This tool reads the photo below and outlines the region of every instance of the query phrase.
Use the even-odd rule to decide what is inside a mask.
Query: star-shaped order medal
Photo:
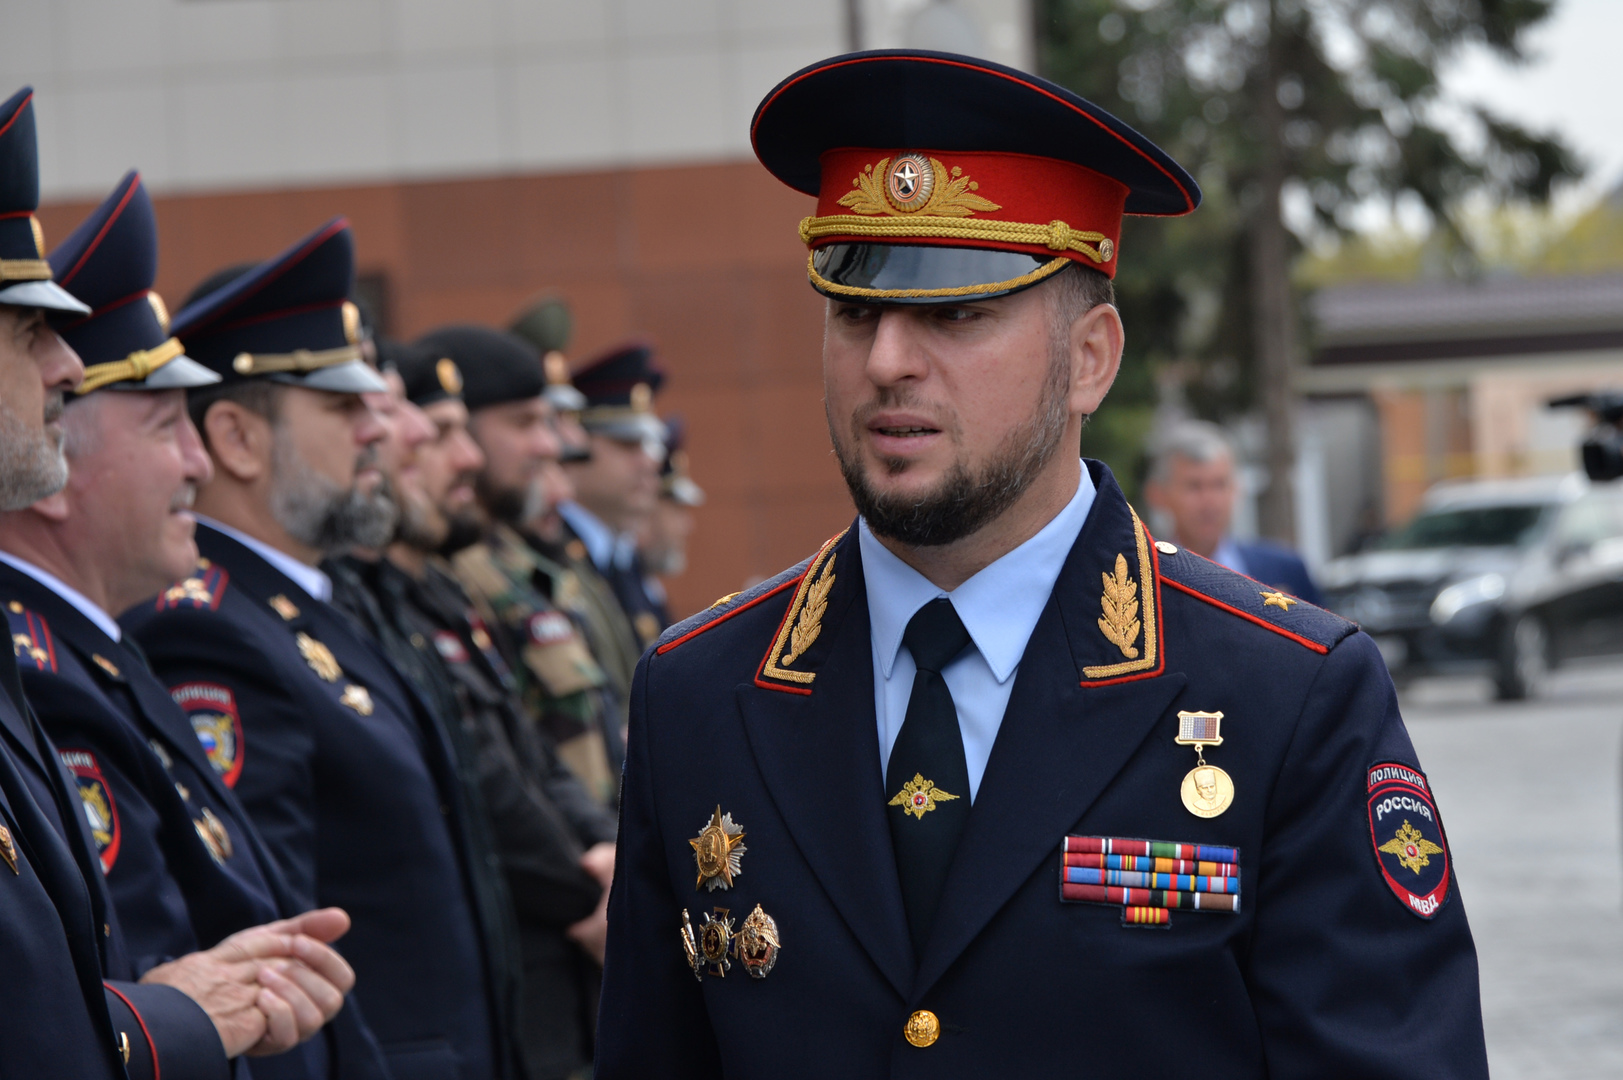
[[[1427,839],[1406,819],[1394,838],[1379,846],[1380,851],[1395,855],[1400,863],[1417,875],[1430,863],[1430,855],[1443,854],[1443,848]]]
[[[923,779],[922,774],[916,773],[914,779],[903,784],[902,791],[889,801],[888,806],[902,806],[905,815],[910,814],[921,820],[927,812],[934,810],[938,801],[948,801],[958,799],[958,795],[950,794],[935,786],[933,781]]]
[[[688,841],[694,850],[697,872],[696,889],[703,887],[711,891],[717,888],[730,889],[736,876],[741,875],[741,857],[748,849],[742,844],[745,834],[741,826],[735,823],[730,814],[723,814],[718,804],[711,818],[696,837]]]

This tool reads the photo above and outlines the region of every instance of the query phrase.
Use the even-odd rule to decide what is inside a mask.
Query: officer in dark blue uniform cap
[[[150,655],[153,669],[198,727],[209,728],[225,716],[241,732],[235,790],[285,874],[297,903],[339,905],[354,921],[340,948],[357,972],[355,996],[395,1078],[510,1076],[512,1051],[490,976],[487,927],[482,924],[454,760],[425,702],[351,621],[328,603],[332,582],[315,564],[349,546],[380,547],[393,529],[393,508],[381,494],[375,449],[385,430],[360,395],[386,389],[380,376],[359,359],[358,319],[352,303],[353,247],[348,224],[340,218],[177,313],[172,330],[192,357],[222,376],[222,383],[193,394],[190,404],[215,471],[198,495],[200,563],[194,574],[125,614],[124,625]]]
[[[195,728],[122,634],[112,615],[187,573],[197,560],[189,495],[209,474],[209,460],[186,414],[185,390],[218,383],[221,377],[184,355],[153,284],[157,265],[156,221],[140,176],[132,171],[49,258],[57,280],[93,308],[91,315],[64,317],[60,333],[89,366],[63,417],[71,476],[63,494],[0,517],[0,586],[26,694],[75,782],[136,972],[219,942],[235,932],[303,912],[231,790],[242,762],[240,720],[221,710]],[[255,1063],[256,1076],[323,1077],[330,1074],[327,1039],[315,1039],[295,1053]],[[350,1045],[332,1061],[348,1071],[383,1073],[381,1059],[351,1007],[337,1025]],[[345,985],[314,987],[335,1010],[354,975],[335,953],[326,965],[341,973]],[[341,931],[349,922],[340,912],[325,912],[308,921]]]
[[[599,575],[612,590],[642,649],[651,643],[671,621],[662,599],[648,595],[645,570],[637,553],[637,536],[654,512],[659,493],[659,470],[665,456],[666,427],[653,410],[653,402],[666,376],[647,342],[631,342],[611,349],[588,362],[573,374],[573,384],[587,403],[578,418],[590,437],[590,457],[571,463],[568,471],[576,489],[576,500],[559,507],[565,522],[584,547],[587,557],[580,571]]]
[[[294,1045],[300,1021],[294,1010],[258,982],[262,966],[293,954],[292,934],[255,932],[237,936],[208,953],[185,956],[146,971],[140,984],[98,863],[76,778],[70,777],[24,697],[15,657],[6,652],[0,665],[0,884],[0,948],[18,976],[0,987],[0,1067],[8,1076],[141,1077],[224,1077],[230,1071],[227,1057],[252,1046]],[[34,213],[38,197],[32,92],[25,88],[0,106],[0,413],[4,414],[5,465],[0,471],[0,510],[19,510],[60,490],[67,477],[59,423],[62,395],[81,383],[84,365],[44,319],[45,312],[87,313],[89,308],[54,284]],[[31,634],[13,637],[14,653],[36,663],[55,660],[48,637],[42,643]]]
[[[5,653],[0,671],[0,865],[0,952],[29,978],[9,979],[0,990],[0,1059],[7,1075],[93,1077],[225,1077],[230,1057],[246,1049],[289,1048],[299,1037],[305,1016],[268,987],[279,986],[295,1001],[303,994],[276,977],[260,984],[261,970],[295,956],[314,960],[322,948],[287,926],[235,935],[207,953],[193,953],[144,971],[140,985],[99,865],[77,777],[69,775],[25,701],[14,653]],[[84,364],[44,320],[44,312],[86,313],[90,309],[54,284],[34,211],[37,188],[32,92],[25,88],[0,107],[0,411],[5,415],[5,465],[0,471],[0,510],[19,510],[62,489],[68,475],[58,420],[63,396],[82,382]],[[13,651],[35,665],[57,659],[47,626],[13,638]]]
[[[670,629],[640,665],[634,690],[600,1027],[600,1076],[979,1077],[996,1076],[1485,1077],[1476,959],[1442,822],[1375,646],[1351,623],[1149,536],[1104,465],[1075,457],[1083,421],[1101,404],[1119,366],[1124,332],[1111,298],[1122,214],[1182,215],[1199,204],[1195,182],[1161,150],[1094,105],[1030,75],[964,56],[865,52],[817,63],[782,82],[757,108],[751,135],[770,172],[819,201],[799,233],[810,249],[807,275],[826,303],[823,369],[831,442],[861,517],[803,563]]]

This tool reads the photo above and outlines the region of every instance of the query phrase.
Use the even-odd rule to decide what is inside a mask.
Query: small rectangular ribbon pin
[[[1170,909],[1233,913],[1240,911],[1239,849],[1231,847],[1124,838],[1067,836],[1062,843],[1061,901],[1123,907],[1123,926],[1170,927]]]

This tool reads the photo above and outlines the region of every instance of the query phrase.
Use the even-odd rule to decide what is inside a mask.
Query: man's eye
[[[937,319],[944,322],[957,323],[975,320],[980,317],[980,312],[973,308],[948,306],[937,308],[934,313]]]

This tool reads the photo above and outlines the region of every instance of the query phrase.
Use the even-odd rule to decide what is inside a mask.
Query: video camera
[[[1591,393],[1577,394],[1550,400],[1547,404],[1551,408],[1582,407],[1596,415],[1597,424],[1586,436],[1581,445],[1581,454],[1585,472],[1592,481],[1610,481],[1623,477],[1623,391],[1603,391]]]

